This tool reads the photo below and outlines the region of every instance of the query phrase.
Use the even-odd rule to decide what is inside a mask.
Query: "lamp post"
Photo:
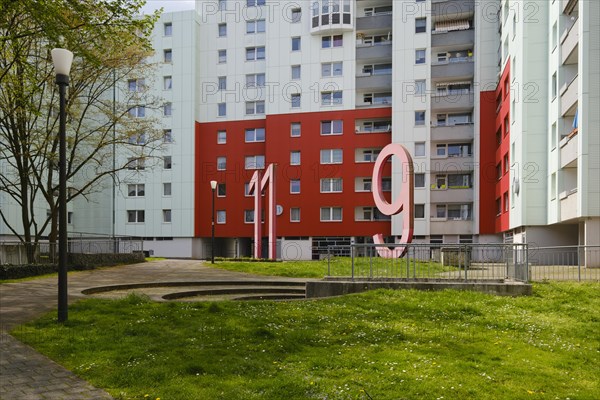
[[[66,49],[54,48],[51,52],[53,62],[56,73],[56,83],[59,88],[60,107],[59,122],[59,197],[58,201],[59,213],[59,223],[58,230],[59,236],[58,253],[58,322],[65,322],[68,318],[67,264],[67,225],[66,170],[66,112],[65,108],[66,94],[66,89],[69,84],[69,75],[73,58],[73,53]]]
[[[210,182],[212,193],[212,222],[211,243],[211,264],[214,264],[214,252],[215,230],[215,192],[217,185],[217,181],[215,180],[211,180]]]

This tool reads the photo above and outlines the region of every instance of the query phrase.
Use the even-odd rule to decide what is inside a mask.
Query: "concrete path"
[[[25,399],[80,400],[88,399],[93,400],[112,399],[107,393],[92,386],[61,366],[10,336],[8,332],[12,329],[57,308],[57,276],[16,283],[0,284],[0,399],[15,400]],[[87,296],[80,293],[85,288],[128,283],[221,280],[237,280],[258,279],[254,275],[218,270],[204,266],[203,262],[195,260],[164,260],[145,263],[86,271],[71,272],[68,276],[69,304]],[[261,280],[282,278],[259,277]]]

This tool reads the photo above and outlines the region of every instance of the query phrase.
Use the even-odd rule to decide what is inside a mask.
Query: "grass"
[[[306,278],[316,278],[320,279],[327,275],[336,276],[351,276],[352,272],[351,257],[332,257],[330,261],[325,260],[317,261],[264,262],[244,261],[219,261],[209,266],[231,271],[248,273],[259,275]],[[376,257],[370,259],[366,257],[355,257],[355,276],[371,276],[371,270],[374,277],[406,277],[406,259],[387,259]],[[439,273],[458,270],[454,267],[443,266],[439,263],[433,262],[427,262],[411,260],[409,268],[410,276],[423,277],[432,277]]]
[[[598,375],[600,362],[600,284],[547,283],[534,285],[534,296],[514,298],[455,291],[431,292],[382,290],[324,300],[281,302],[155,303],[134,294],[120,300],[87,299],[72,305],[68,324],[59,325],[53,313],[13,331],[14,335],[119,399],[366,399],[456,399],[477,398],[510,399],[600,399]]]

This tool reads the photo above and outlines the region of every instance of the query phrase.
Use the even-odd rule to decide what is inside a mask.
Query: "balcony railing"
[[[577,20],[565,34],[561,38],[561,44],[562,64],[572,64],[577,63],[578,57],[579,31],[579,20]]]
[[[578,75],[576,75],[571,81],[562,86],[560,93],[561,103],[561,110],[562,116],[574,116],[576,108],[578,101]]]

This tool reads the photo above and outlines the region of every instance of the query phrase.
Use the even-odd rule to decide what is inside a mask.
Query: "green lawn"
[[[134,295],[117,301],[93,299],[81,300],[70,308],[70,321],[63,326],[55,322],[55,313],[13,331],[14,335],[119,399],[298,399],[600,399],[600,284],[548,283],[534,285],[534,296],[514,298],[494,296],[471,292],[377,291],[323,300],[281,302],[155,303]]]
[[[249,273],[259,275],[306,278],[316,278],[320,279],[326,276],[352,276],[352,263],[350,257],[332,257],[331,260],[311,261],[270,262],[238,261],[217,261],[212,267],[233,271]],[[358,277],[396,277],[401,278],[408,277],[435,277],[435,275],[443,272],[456,271],[455,267],[442,266],[440,263],[411,260],[407,268],[407,259],[386,259],[378,257],[355,257],[355,267],[354,274]]]

